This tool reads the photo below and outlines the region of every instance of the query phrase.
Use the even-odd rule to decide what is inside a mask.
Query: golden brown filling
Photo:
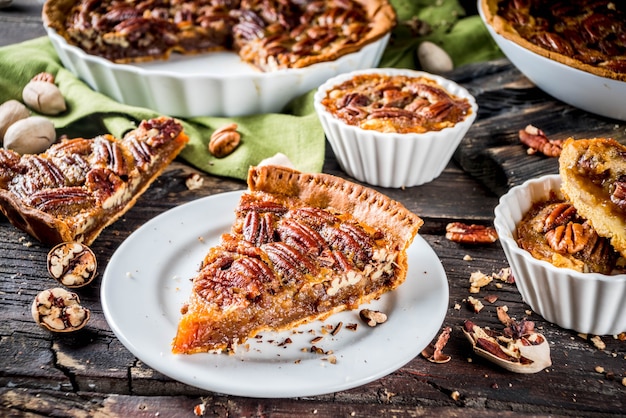
[[[400,75],[368,74],[360,74],[328,90],[326,97],[321,101],[326,110],[349,125],[357,126],[363,129],[384,132],[411,133],[421,133],[429,131],[437,131],[450,127],[463,120],[472,112],[468,99],[454,96],[433,80],[425,77],[412,77]]]
[[[497,14],[510,23],[520,36],[538,47],[558,53],[584,63],[617,73],[626,74],[626,4],[622,1],[574,0],[564,1],[536,0],[503,0],[498,2]]]
[[[533,257],[549,262],[558,267],[570,268],[582,272],[597,272],[609,275],[615,267],[618,257],[607,239],[599,236],[590,224],[584,219],[579,216],[575,208],[569,202],[558,199],[548,201],[535,203],[525,215],[517,227],[517,240],[520,247],[530,252]]]

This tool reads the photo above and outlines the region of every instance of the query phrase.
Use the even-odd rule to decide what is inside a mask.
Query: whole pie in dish
[[[481,7],[487,21],[498,34],[538,54],[564,64],[593,74],[626,82],[626,3],[622,1],[596,0],[572,0],[568,1],[534,0],[519,1],[515,0],[481,0]]]
[[[622,256],[626,257],[626,146],[612,139],[604,138],[574,140],[570,138],[565,142],[559,159],[559,169],[562,180],[562,190],[580,214],[589,221],[600,235],[610,240],[611,244]]]
[[[373,130],[381,132],[410,133],[421,133],[440,130],[451,127],[467,118],[473,112],[469,99],[455,96],[434,80],[425,76],[393,75],[367,72],[362,74],[356,74],[349,79],[327,90],[326,95],[320,102],[330,114],[348,124],[367,130]]]
[[[224,234],[219,244],[209,250],[193,280],[192,292],[184,307],[172,348],[174,354],[188,354],[206,352],[231,352],[248,339],[265,330],[285,330],[316,319],[323,319],[336,312],[352,309],[398,287],[406,279],[407,267],[406,251],[424,221],[400,204],[374,190],[325,174],[305,174],[279,166],[260,166],[250,168],[248,179],[249,190],[243,194],[235,211],[236,217],[230,232]]]
[[[14,226],[25,231],[41,242],[51,245],[67,241],[80,241],[89,246],[102,230],[114,222],[134,205],[138,198],[177,155],[188,142],[188,138],[179,123],[171,118],[161,117],[142,121],[136,129],[129,132],[120,140],[108,134],[89,139],[82,138],[64,139],[52,145],[46,152],[37,155],[19,154],[7,149],[0,149],[0,210]]]
[[[290,0],[214,0],[190,1],[160,0],[156,1],[132,0],[123,1],[111,0],[94,1],[88,0],[46,0],[42,14],[44,24],[54,29],[71,44],[79,47],[90,54],[100,56],[117,63],[125,63],[167,59],[172,52],[188,54],[227,50],[236,51],[244,61],[263,71],[304,67],[315,63],[334,60],[346,54],[357,51],[366,45],[388,34],[395,24],[397,16],[387,0],[326,0],[312,1]]]

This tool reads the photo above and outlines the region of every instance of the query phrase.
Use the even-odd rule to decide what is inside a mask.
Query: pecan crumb
[[[200,188],[203,184],[203,178],[197,173],[193,173],[189,175],[188,175],[185,181],[185,184],[189,191],[190,190],[195,190]]]
[[[387,319],[387,315],[381,312],[368,309],[362,309],[359,313],[360,318],[364,321],[371,327],[384,323]]]
[[[484,300],[490,303],[493,303],[497,301],[498,300],[498,296],[493,294],[489,294],[484,296]]]
[[[443,349],[447,343],[449,339],[451,331],[452,331],[451,327],[445,327],[443,331],[440,334],[435,344],[429,344],[421,353],[421,355],[430,361],[434,363],[444,363],[448,362],[451,358],[450,356],[443,353]]]
[[[470,284],[470,290],[469,288],[470,293],[478,293],[482,287],[487,285],[493,281],[493,277],[485,274],[480,271],[476,271],[471,273],[469,280]]]
[[[319,337],[316,337],[309,343],[314,344],[315,344],[321,341],[324,338],[321,336],[317,336]]]
[[[460,393],[457,391],[453,391],[450,396],[453,400],[458,401],[460,398]]]
[[[343,325],[343,322],[339,322],[332,331],[331,334],[333,336],[337,335],[341,329]]]
[[[606,347],[606,345],[602,340],[600,336],[595,336],[590,339],[593,344],[596,348],[600,350],[604,350]]]
[[[204,416],[206,411],[206,407],[204,403],[200,404],[199,404],[194,407],[194,415],[199,416]]]
[[[598,373],[603,374],[605,370],[604,367],[600,366],[596,366],[594,370]]]
[[[484,306],[481,301],[471,296],[468,297],[468,302],[472,307],[475,313],[479,313],[484,307]]]

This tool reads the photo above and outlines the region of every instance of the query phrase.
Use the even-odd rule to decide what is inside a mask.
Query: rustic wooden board
[[[538,88],[527,79],[507,60],[498,60],[486,64],[472,65],[462,68],[451,76],[466,87],[475,97],[479,106],[478,118],[459,146],[453,158],[468,173],[482,182],[491,190],[498,195],[505,193],[510,187],[541,175],[558,173],[558,160],[538,154],[528,155],[526,146],[520,143],[518,131],[531,124],[543,130],[550,139],[610,137],[626,144],[626,123],[592,114],[570,106],[553,98]]]

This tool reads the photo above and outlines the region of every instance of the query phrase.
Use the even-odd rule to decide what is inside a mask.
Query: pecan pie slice
[[[626,4],[622,1],[596,0],[481,0],[480,5],[487,21],[498,34],[538,54],[575,68],[597,75],[626,82]]]
[[[222,236],[220,243],[208,251],[193,282],[192,292],[184,308],[171,351],[180,354],[229,351],[263,330],[283,330],[317,319],[323,319],[336,312],[352,309],[398,287],[406,279],[407,267],[406,251],[424,221],[400,204],[373,190],[327,174],[304,174],[282,166],[251,167],[248,178],[249,190],[243,194],[235,211],[236,219],[230,231]]]
[[[194,54],[220,50],[237,51],[244,61],[263,71],[309,66],[315,63],[334,60],[379,39],[391,31],[396,21],[396,15],[388,0],[201,0],[189,1],[167,0],[100,0],[47,0],[43,8],[42,17],[45,24],[54,29],[71,44],[80,47],[89,54],[98,55],[117,63],[137,62],[168,58],[172,52]]]
[[[559,161],[559,170],[562,181],[562,190],[580,214],[591,223],[599,235],[610,239],[611,244],[622,256],[626,257],[626,146],[612,139],[604,138],[574,140],[569,138],[565,143]]]
[[[177,155],[188,142],[181,125],[172,118],[161,117],[143,122],[119,140],[108,134],[89,139],[82,138],[64,139],[50,147],[46,152],[36,155],[21,155],[6,149],[0,149],[0,210],[14,226],[25,231],[43,243],[51,245],[66,241],[80,241],[88,245],[99,235],[102,230],[114,222],[134,205],[138,198]]]

